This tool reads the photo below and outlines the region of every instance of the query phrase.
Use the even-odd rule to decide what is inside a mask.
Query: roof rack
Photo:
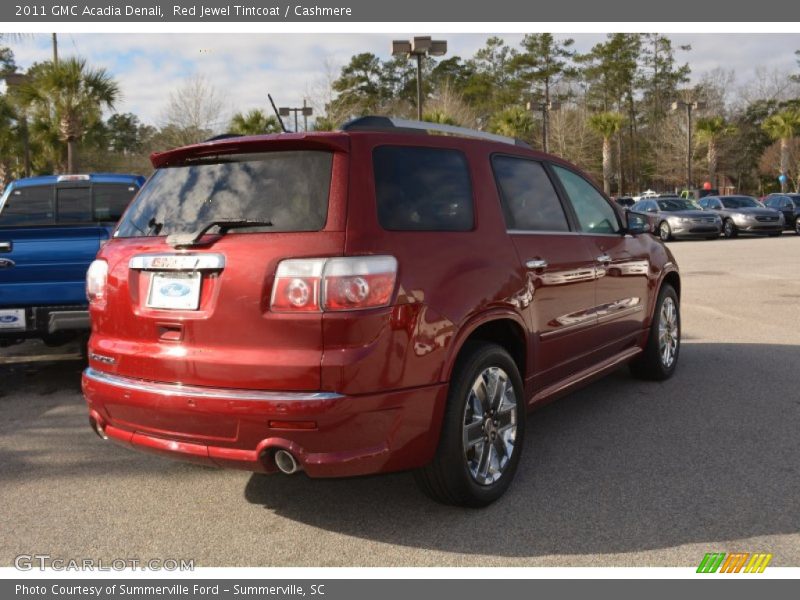
[[[476,138],[530,148],[529,144],[519,139],[463,127],[444,124],[382,116],[364,116],[348,121],[341,126],[341,131],[360,131],[393,130],[400,132],[419,133],[436,132],[459,136]]]
[[[203,143],[239,137],[243,137],[243,134],[233,133],[224,133],[216,135],[207,139],[203,140]]]

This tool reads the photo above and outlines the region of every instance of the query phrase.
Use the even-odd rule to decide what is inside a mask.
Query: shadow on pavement
[[[313,480],[303,476],[252,476],[245,490],[246,499],[290,519],[327,530],[384,543],[455,552],[518,557],[560,554],[619,553],[773,534],[792,534],[800,531],[800,426],[800,407],[794,374],[800,361],[800,347],[756,344],[685,344],[678,372],[672,380],[660,384],[636,381],[623,370],[530,415],[522,463],[508,495],[489,508],[475,511],[436,505],[418,492],[409,473],[344,480]]]

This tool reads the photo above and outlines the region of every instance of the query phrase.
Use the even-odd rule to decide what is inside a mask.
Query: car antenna
[[[274,112],[282,129],[285,134],[289,132],[284,123],[277,109],[273,99],[272,100],[271,94],[268,93],[268,98],[270,102]]]

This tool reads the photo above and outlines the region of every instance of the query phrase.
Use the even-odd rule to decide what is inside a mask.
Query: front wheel
[[[723,236],[727,239],[731,239],[737,237],[738,233],[736,226],[731,219],[726,219],[723,225]]]
[[[671,229],[668,223],[665,221],[659,225],[659,236],[662,241],[666,242],[671,240],[672,236]]]
[[[432,462],[415,473],[415,477],[422,490],[435,500],[447,504],[471,507],[483,507],[493,502],[503,495],[512,481],[519,462],[524,437],[525,419],[525,406],[522,381],[517,366],[506,350],[496,344],[486,343],[469,343],[463,350],[452,376],[438,449]]]
[[[673,375],[677,364],[680,347],[681,329],[679,303],[677,293],[671,285],[664,283],[658,297],[647,342],[643,352],[630,365],[633,375],[640,378],[659,381],[668,379]]]

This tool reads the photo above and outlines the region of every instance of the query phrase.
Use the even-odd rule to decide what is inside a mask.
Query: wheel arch
[[[459,331],[453,343],[449,354],[443,366],[441,377],[442,381],[449,381],[459,356],[468,342],[479,341],[495,343],[507,350],[517,366],[521,379],[525,380],[527,369],[528,349],[526,329],[525,323],[521,316],[511,310],[502,310],[485,313],[468,321]]]

